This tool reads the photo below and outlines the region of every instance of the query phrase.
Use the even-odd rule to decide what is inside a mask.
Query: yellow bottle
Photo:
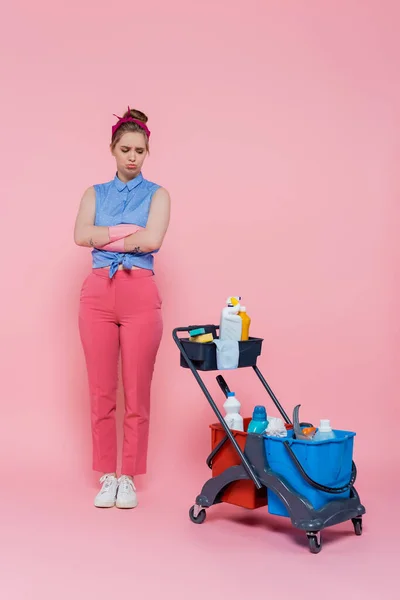
[[[249,331],[251,322],[251,318],[249,316],[246,311],[246,307],[242,306],[241,305],[239,312],[239,316],[241,317],[242,321],[242,332],[241,341],[247,341],[249,338]]]

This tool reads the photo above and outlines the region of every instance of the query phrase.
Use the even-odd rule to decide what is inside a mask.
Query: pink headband
[[[112,137],[114,134],[116,130],[124,123],[129,122],[133,122],[140,126],[145,132],[149,139],[151,133],[146,124],[139,120],[132,117],[127,117],[123,118],[118,116],[118,115],[113,114],[113,116],[117,117],[119,119],[117,123],[113,126],[112,127]],[[128,105],[128,112],[130,112],[130,108]]]

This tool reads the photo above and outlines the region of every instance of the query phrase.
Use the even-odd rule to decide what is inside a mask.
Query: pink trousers
[[[91,404],[91,415],[93,450],[93,469],[102,472],[117,472],[116,398],[119,354],[121,349],[122,375],[125,401],[123,449],[121,473],[132,476],[146,473],[149,424],[150,396],[151,383],[155,361],[162,335],[161,299],[152,272],[144,269],[130,270],[118,270],[111,280],[107,269],[94,269],[83,283],[80,297],[79,328],[87,366]]]

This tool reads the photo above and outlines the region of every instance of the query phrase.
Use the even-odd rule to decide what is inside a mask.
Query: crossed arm
[[[86,190],[82,198],[75,224],[74,237],[75,243],[80,246],[99,248],[105,250],[133,253],[144,253],[153,252],[161,247],[164,238],[169,224],[170,214],[170,198],[166,189],[160,188],[154,193],[151,203],[148,220],[145,229],[135,225],[123,225],[111,227],[94,225],[95,215],[95,189],[91,187]]]

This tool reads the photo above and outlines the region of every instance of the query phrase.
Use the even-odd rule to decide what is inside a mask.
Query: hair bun
[[[134,109],[130,109],[130,111],[126,111],[123,116],[123,118],[131,117],[139,120],[140,121],[144,123],[148,123],[148,117],[142,112],[138,110]]]

